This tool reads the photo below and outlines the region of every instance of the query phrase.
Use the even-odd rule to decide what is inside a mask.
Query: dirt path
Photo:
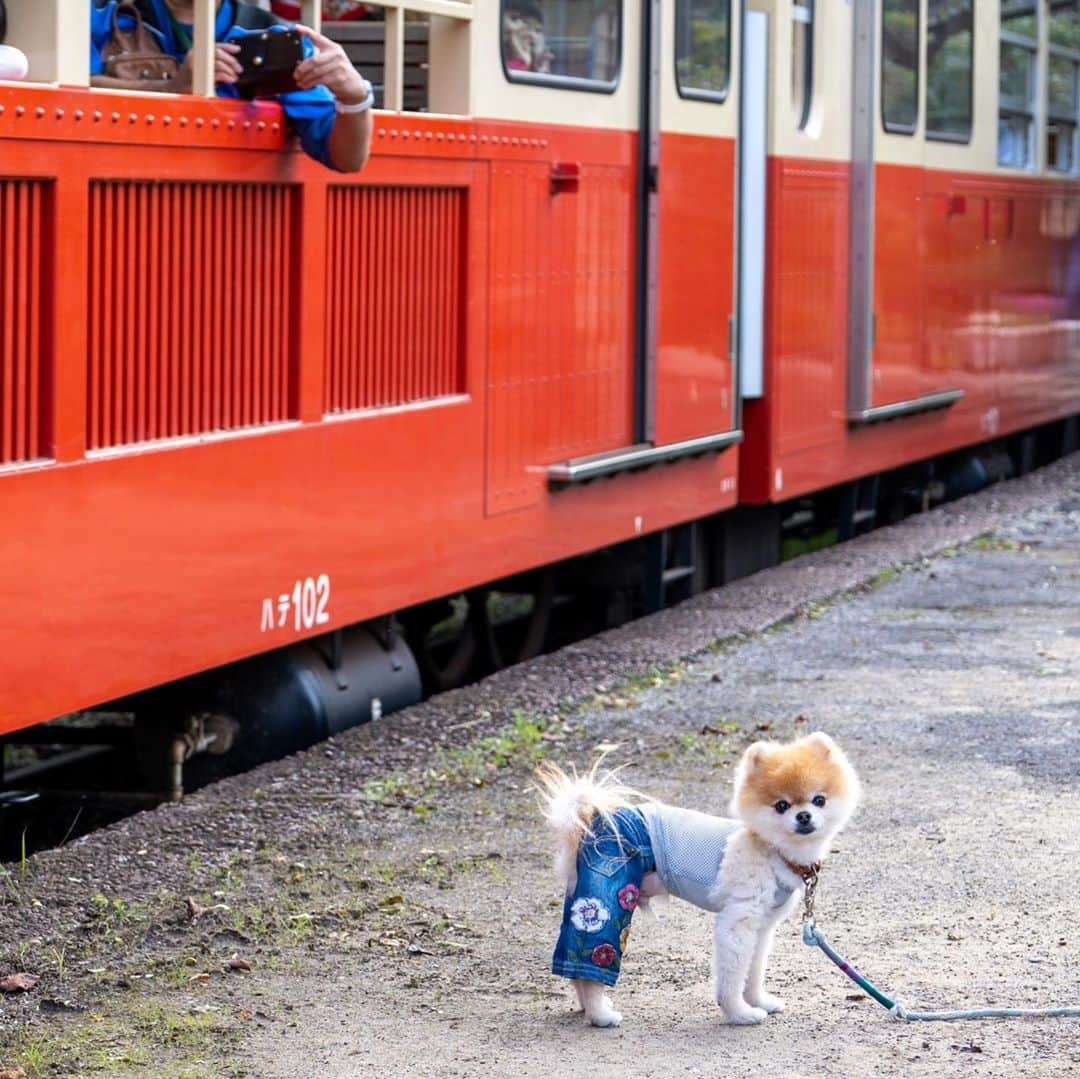
[[[667,613],[649,632],[650,674],[623,657],[644,644],[628,635],[569,651],[501,681],[507,712],[494,716],[470,691],[389,730],[388,742],[362,732],[207,791],[179,809],[144,816],[32,864],[25,882],[9,874],[0,925],[3,973],[17,966],[43,974],[34,994],[0,1000],[0,1068],[17,1063],[27,1075],[254,1076],[258,1077],[687,1075],[720,1076],[1060,1076],[1080,1072],[1080,1021],[899,1025],[799,941],[794,923],[780,931],[770,980],[789,1008],[756,1029],[722,1027],[709,997],[709,915],[673,901],[658,924],[638,914],[617,995],[625,1024],[614,1032],[587,1029],[547,967],[559,916],[559,895],[523,763],[545,755],[582,764],[611,742],[632,783],[667,801],[723,812],[735,757],[752,738],[827,729],[845,745],[864,778],[867,798],[827,868],[818,907],[823,928],[860,968],[911,1006],[1078,1003],[1077,799],[1080,746],[1080,467],[1072,462],[993,537],[899,571],[859,571],[868,588],[827,601],[804,602],[796,619],[680,663],[713,598]],[[823,554],[724,591],[733,610],[781,603],[778,594],[859,556],[853,544],[845,556]],[[594,687],[585,706],[548,704],[564,692],[560,671],[582,678]],[[424,723],[440,720],[447,747],[430,754]],[[371,764],[375,746],[385,747],[395,771]],[[226,969],[233,955],[252,970]]]
[[[597,743],[618,740],[630,781],[677,803],[721,812],[727,796],[732,753],[756,725],[782,737],[813,726],[827,728],[848,747],[866,779],[866,802],[828,868],[820,905],[822,924],[859,965],[912,1006],[1079,1003],[1076,868],[1080,851],[1076,821],[1080,734],[1080,504],[1073,508],[1042,515],[954,557],[940,559],[738,649],[674,671],[661,684],[587,717],[588,736]],[[362,940],[330,969],[287,983],[299,997],[290,1024],[252,1040],[249,1049],[258,1074],[284,1077],[308,1072],[325,1078],[380,1074],[560,1076],[600,1074],[1050,1076],[1080,1073],[1080,1020],[899,1025],[799,941],[794,924],[780,933],[772,979],[790,1009],[755,1030],[721,1027],[708,993],[709,916],[675,902],[658,925],[638,915],[618,994],[625,1025],[615,1032],[587,1029],[546,967],[558,915],[541,834],[527,793],[509,779],[453,801],[382,856],[473,859],[477,869],[452,877],[445,892],[410,882],[401,916],[408,937],[410,909],[470,925],[461,954],[391,954]],[[699,731],[738,723],[740,731],[718,736]]]

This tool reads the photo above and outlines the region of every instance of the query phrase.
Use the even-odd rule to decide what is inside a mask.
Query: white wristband
[[[366,96],[360,102],[351,104],[344,103],[339,100],[335,99],[335,112],[342,114],[358,114],[368,110],[374,105],[374,90],[370,82],[365,81],[365,85],[367,89]]]

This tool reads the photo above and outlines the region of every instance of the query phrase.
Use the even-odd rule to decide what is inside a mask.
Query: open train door
[[[739,123],[737,78],[739,3],[726,0],[646,0],[643,6],[645,45],[643,55],[640,189],[643,268],[639,284],[639,349],[638,438],[659,447],[685,445],[691,449],[721,450],[740,440],[731,346],[732,340],[736,220],[736,137]]]

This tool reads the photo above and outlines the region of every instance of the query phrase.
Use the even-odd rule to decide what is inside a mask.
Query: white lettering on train
[[[260,633],[289,626],[297,632],[328,623],[330,619],[328,608],[330,593],[330,577],[324,573],[315,578],[311,577],[296,580],[291,590],[262,600],[260,627]]]

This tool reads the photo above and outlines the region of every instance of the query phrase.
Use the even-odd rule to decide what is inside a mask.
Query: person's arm
[[[307,27],[299,25],[295,28],[308,39],[316,50],[313,56],[301,62],[295,70],[295,79],[299,88],[305,90],[321,85],[327,88],[341,105],[347,108],[365,102],[371,92],[369,83],[361,77],[340,45]],[[361,170],[367,162],[372,128],[371,112],[369,108],[360,112],[337,112],[327,143],[327,149],[334,168],[343,172],[353,172]]]

